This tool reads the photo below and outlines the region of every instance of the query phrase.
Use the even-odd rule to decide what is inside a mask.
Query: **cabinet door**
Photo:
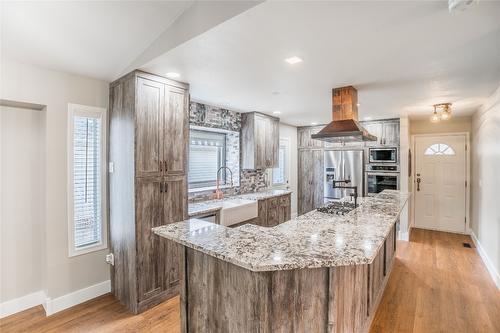
[[[168,224],[181,221],[187,218],[187,189],[185,176],[177,176],[175,177],[167,177],[163,184],[163,224]],[[165,240],[164,246],[165,248],[162,268],[164,269],[163,286],[165,290],[178,284],[179,280],[180,264],[180,248],[170,241]]]
[[[162,194],[160,191],[161,178],[136,178],[136,227],[137,249],[138,300],[140,302],[154,296],[162,291],[163,276],[162,271],[165,264],[165,256],[164,249],[166,240],[153,234],[152,228],[163,224],[162,215],[163,206],[162,203]]]
[[[291,195],[289,194],[279,197],[279,223],[283,223],[291,219]]]
[[[267,226],[269,227],[273,227],[279,224],[279,209],[280,211],[279,203],[279,199],[280,198],[276,197],[275,198],[271,198],[267,199]]]
[[[188,96],[185,90],[167,85],[165,96],[165,110],[163,114],[162,136],[164,172],[166,175],[185,174],[186,170],[187,149],[184,142],[187,142],[188,130]]]
[[[279,123],[276,119],[270,118],[266,120],[266,141],[265,145],[266,153],[266,168],[275,168],[279,166]]]
[[[263,169],[267,168],[267,163],[266,158],[267,160],[266,149],[266,127],[270,125],[267,124],[267,119],[261,116],[255,114],[254,124],[255,128],[254,129],[255,136],[254,137],[254,169]]]
[[[161,150],[161,117],[164,107],[164,84],[143,78],[137,78],[136,133],[135,138],[136,142],[135,153],[136,167],[135,165],[137,177],[150,176],[161,176],[160,163],[163,157]]]
[[[324,152],[321,150],[312,150],[312,167],[310,171],[313,175],[313,183],[312,189],[314,197],[313,208],[311,209],[316,209],[324,204]]]
[[[298,157],[298,214],[301,215],[306,213],[312,210],[314,205],[313,177],[313,173],[311,172],[312,166],[313,150],[299,150]]]
[[[323,147],[324,142],[320,140],[312,139],[311,136],[312,134],[316,134],[324,127],[322,126],[316,126],[314,127],[303,127],[298,129],[298,144],[299,148],[319,148]]]
[[[383,127],[382,143],[383,145],[394,146],[399,146],[400,142],[400,125],[398,121],[392,121],[388,122],[384,122]]]
[[[369,133],[377,137],[377,141],[369,141],[365,142],[366,146],[375,146],[380,145],[382,141],[383,131],[383,124],[380,122],[363,122],[362,125]]]

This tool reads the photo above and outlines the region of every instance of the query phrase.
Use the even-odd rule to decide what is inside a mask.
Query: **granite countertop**
[[[196,219],[192,219],[152,229],[158,235],[220,259],[253,271],[268,271],[368,264],[372,262],[408,200],[409,194],[391,190],[386,190],[374,197],[363,198],[359,207],[344,216],[325,214],[314,210],[275,227],[268,228],[249,224],[234,228],[230,228]]]
[[[222,207],[222,202],[233,199],[238,198],[252,200],[257,200],[266,199],[270,198],[284,195],[292,193],[292,191],[286,190],[268,190],[264,191],[256,192],[241,194],[242,195],[229,196],[222,199],[217,200],[199,201],[201,202],[188,203],[188,213],[189,217],[197,216],[203,214],[214,212],[220,210]]]

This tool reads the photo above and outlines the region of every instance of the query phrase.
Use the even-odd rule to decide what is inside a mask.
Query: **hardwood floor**
[[[413,229],[410,242],[398,242],[397,257],[385,291],[371,328],[371,333],[387,332],[500,332],[500,293],[487,271],[475,248],[464,248],[462,243],[467,242],[474,246],[469,236],[418,229]]]
[[[414,229],[410,242],[398,242],[397,257],[388,284],[373,322],[370,333],[389,332],[482,332],[500,332],[500,292],[495,286],[475,249],[469,249],[462,246],[463,241],[474,245],[468,236]],[[110,295],[105,295],[46,318],[43,309],[39,306],[0,320],[0,333],[17,332],[163,332],[176,333],[180,331],[179,310],[179,297],[174,298],[137,316],[129,314],[121,304]]]
[[[111,294],[107,294],[50,316],[46,317],[42,306],[38,306],[0,320],[0,333],[17,332],[31,332],[35,333],[44,332],[77,332],[81,333],[94,332],[104,333],[113,332],[170,332],[175,333],[180,332],[179,307],[179,297],[173,298],[139,315],[132,315]]]

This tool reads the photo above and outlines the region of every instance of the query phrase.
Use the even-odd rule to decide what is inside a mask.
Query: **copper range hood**
[[[332,115],[333,121],[328,124],[322,130],[316,134],[312,134],[310,138],[328,142],[351,142],[376,141],[377,138],[369,133],[358,123],[358,105],[357,90],[351,86],[336,88],[332,89]]]

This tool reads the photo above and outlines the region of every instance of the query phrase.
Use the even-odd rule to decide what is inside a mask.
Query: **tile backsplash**
[[[228,132],[226,142],[227,147],[226,160],[226,165],[234,172],[234,183],[238,185],[238,177],[239,179],[239,185],[232,188],[222,189],[225,195],[229,195],[240,194],[259,191],[267,188],[265,170],[240,170],[239,178],[235,171],[239,169],[241,157],[240,152],[241,145],[239,141],[241,129],[241,114],[237,112],[204,104],[195,102],[190,102],[190,125],[224,130],[233,132]],[[198,201],[210,199],[213,196],[214,190],[207,190],[205,191],[198,191],[189,193],[188,199],[191,201]]]

